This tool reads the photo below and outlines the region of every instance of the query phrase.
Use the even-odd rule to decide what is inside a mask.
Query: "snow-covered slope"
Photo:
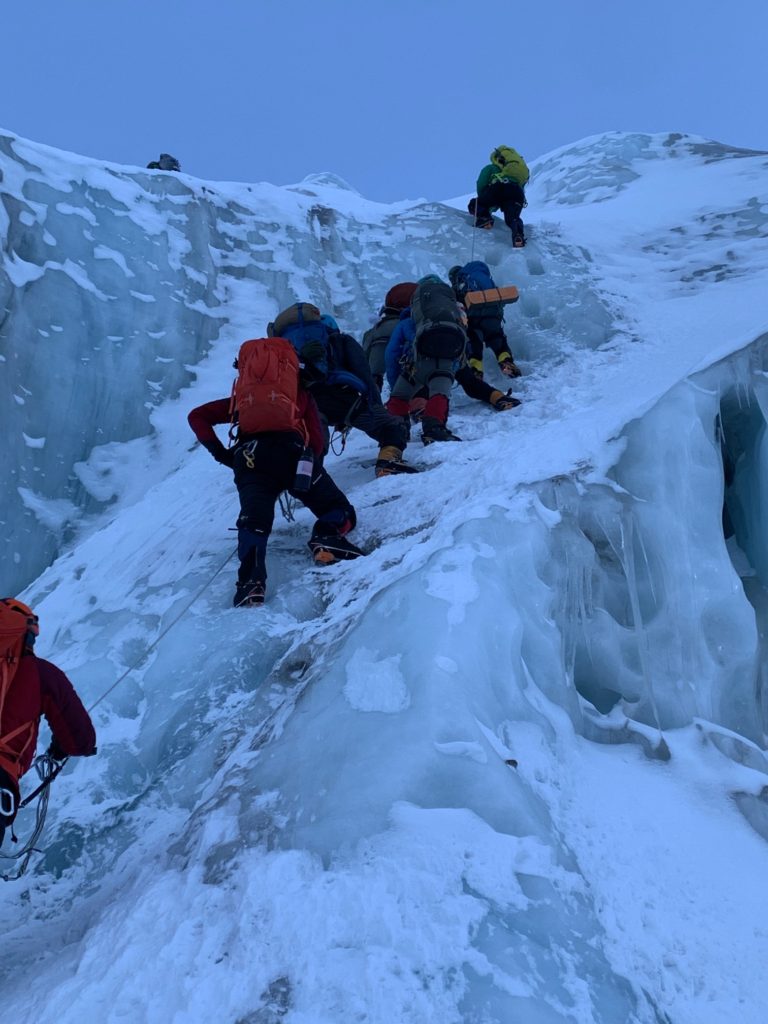
[[[3,140],[4,235],[3,412],[14,484],[5,500],[20,580],[63,552],[24,594],[42,615],[42,650],[52,652],[96,711],[101,753],[57,780],[43,855],[30,875],[2,890],[4,1007],[17,1021],[220,1021],[235,1024],[462,1021],[716,1023],[764,1020],[763,967],[768,949],[766,747],[766,306],[768,158],[689,137],[610,134],[586,140],[539,162],[529,192],[530,246],[513,252],[503,227],[477,234],[457,202],[372,205],[329,174],[292,188],[212,184],[100,165],[16,140]],[[488,259],[498,281],[518,284],[522,300],[506,314],[511,345],[524,370],[519,411],[497,415],[455,392],[450,421],[465,443],[411,451],[423,475],[372,480],[373,443],[357,435],[328,467],[356,504],[365,558],[328,573],[309,568],[304,547],[311,517],[277,525],[271,544],[269,604],[261,611],[230,610],[235,496],[229,474],[192,444],[184,416],[195,403],[228,393],[233,351],[290,300],[309,297],[359,334],[394,281],[446,269],[473,256]]]

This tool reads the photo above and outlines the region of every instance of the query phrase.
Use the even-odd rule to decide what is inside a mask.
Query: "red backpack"
[[[292,431],[297,433],[307,442],[308,434],[298,406],[299,382],[299,360],[293,345],[285,338],[274,337],[245,341],[240,348],[237,361],[238,376],[233,385],[231,414],[237,413],[237,423],[241,434],[254,434],[272,431]]]
[[[30,608],[15,598],[0,599],[0,767],[4,768],[14,779],[18,779],[19,772],[18,763],[20,756],[34,735],[34,722],[26,722],[6,734],[3,728],[3,712],[6,699],[25,649],[31,646],[38,633],[38,620]],[[29,737],[20,752],[9,744],[27,729],[31,729]]]

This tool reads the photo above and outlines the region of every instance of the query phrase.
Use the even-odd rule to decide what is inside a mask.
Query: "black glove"
[[[58,762],[60,762],[66,759],[68,755],[63,751],[55,737],[53,737],[49,746],[46,752],[47,756]]]
[[[204,445],[217,462],[231,469],[234,467],[234,459],[235,449],[231,448],[226,448],[218,439],[214,442],[209,442]]]
[[[300,355],[301,360],[305,363],[320,363],[326,359],[326,347],[319,341],[310,341],[302,347]]]

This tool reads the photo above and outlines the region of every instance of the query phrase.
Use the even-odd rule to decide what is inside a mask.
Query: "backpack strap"
[[[29,746],[34,734],[34,722],[30,721],[23,724],[0,739],[0,765],[17,784],[21,775],[20,764],[21,759]],[[19,751],[15,751],[8,745],[11,740],[21,734],[28,729],[27,739]]]
[[[35,721],[31,720],[17,727],[10,732],[0,736],[0,765],[17,783],[21,773],[19,763],[33,738]],[[4,658],[0,664],[0,721],[1,719],[7,693],[10,688],[10,666],[8,660]],[[21,735],[28,730],[28,736],[20,750],[15,750],[9,743],[17,737]]]

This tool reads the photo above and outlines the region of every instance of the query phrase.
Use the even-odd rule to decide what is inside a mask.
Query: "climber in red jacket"
[[[92,722],[67,676],[52,663],[36,656],[33,649],[39,630],[37,617],[28,606],[13,598],[0,599],[0,844],[5,830],[14,820],[19,804],[19,780],[30,767],[35,755],[40,718],[44,715],[54,735],[47,754],[60,761],[71,756],[89,756],[96,753],[96,738]]]

